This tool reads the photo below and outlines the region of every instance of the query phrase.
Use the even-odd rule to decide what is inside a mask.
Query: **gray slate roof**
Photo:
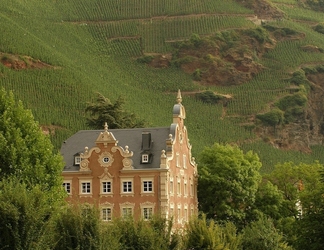
[[[133,157],[132,157],[134,169],[159,168],[160,166],[160,161],[161,151],[166,149],[166,141],[169,137],[169,134],[174,134],[173,128],[172,123],[171,127],[149,128],[120,129],[109,129],[108,131],[113,134],[117,141],[118,141],[118,145],[125,149],[125,145],[129,147],[129,151],[133,151]],[[79,171],[79,166],[74,166],[74,156],[79,153],[84,152],[85,147],[88,147],[90,151],[90,149],[95,146],[95,142],[99,135],[104,130],[81,130],[76,133],[66,140],[63,144],[61,148],[61,153],[63,157],[65,162],[65,166],[63,171]],[[145,132],[151,133],[151,138],[153,142],[150,152],[153,154],[153,159],[151,163],[141,164],[142,142],[142,133]]]

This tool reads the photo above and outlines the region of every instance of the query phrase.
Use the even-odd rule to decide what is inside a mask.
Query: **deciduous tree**
[[[250,151],[245,153],[236,146],[222,145],[217,143],[212,146],[204,149],[199,158],[200,170],[198,198],[199,198],[200,209],[207,214],[208,217],[220,221],[232,221],[238,226],[243,226],[246,222],[247,214],[250,213],[256,197],[256,194],[261,178],[259,171],[261,163],[257,155]]]
[[[53,196],[61,192],[57,189],[61,187],[61,179],[60,175],[63,167],[63,162],[60,155],[54,153],[54,149],[48,137],[43,134],[38,124],[35,120],[30,110],[25,110],[21,101],[15,101],[13,93],[7,93],[4,89],[0,89],[0,180],[14,176],[27,185],[27,187],[31,187],[38,185],[44,190],[56,189],[56,192],[52,192]]]

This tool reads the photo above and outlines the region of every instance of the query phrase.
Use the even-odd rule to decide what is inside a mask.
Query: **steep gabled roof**
[[[132,158],[134,169],[160,168],[160,161],[161,151],[166,149],[166,141],[169,137],[169,134],[173,134],[172,127],[148,128],[118,129],[109,129],[109,132],[112,133],[118,142],[118,146],[124,147],[128,145],[128,149],[134,153]],[[61,153],[65,162],[65,167],[63,171],[79,171],[79,166],[74,166],[74,155],[84,151],[85,147],[91,148],[96,146],[95,142],[99,135],[104,130],[81,130],[66,140],[61,147]],[[142,133],[150,133],[152,141],[150,151],[153,157],[152,162],[141,164],[141,153],[143,152],[142,145]]]

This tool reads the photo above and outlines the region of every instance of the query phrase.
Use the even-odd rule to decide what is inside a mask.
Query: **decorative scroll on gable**
[[[111,150],[112,152],[116,152],[118,150],[120,153],[124,158],[122,161],[123,163],[123,170],[128,170],[133,169],[133,160],[130,158],[133,156],[133,152],[131,151],[129,151],[128,146],[125,146],[125,151],[122,147],[118,146],[113,146]]]

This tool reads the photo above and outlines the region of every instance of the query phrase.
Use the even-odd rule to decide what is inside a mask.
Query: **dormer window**
[[[74,164],[76,165],[80,165],[81,161],[81,157],[78,155],[76,155],[74,159]]]
[[[147,154],[142,154],[142,163],[148,163],[149,161],[149,155]]]
[[[152,159],[153,155],[151,152],[153,144],[152,138],[151,137],[151,133],[147,132],[143,132],[142,135],[142,143],[141,150],[142,148],[141,157],[141,164],[145,164],[152,163]]]

